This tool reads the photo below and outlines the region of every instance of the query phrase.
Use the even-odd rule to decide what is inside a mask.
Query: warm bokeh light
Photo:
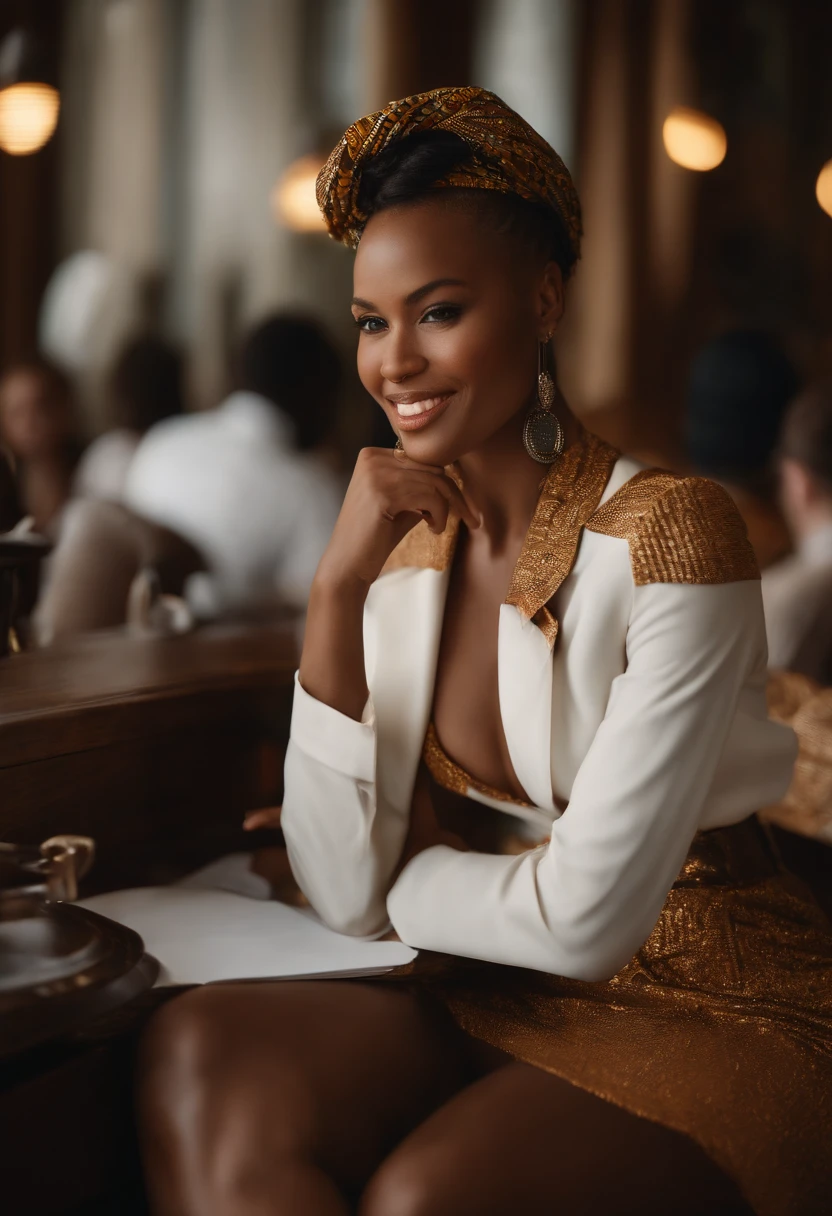
[[[665,150],[672,161],[687,169],[698,171],[708,171],[717,167],[724,159],[727,149],[727,137],[724,129],[718,121],[703,112],[691,108],[679,106],[672,109],[663,123],[663,139]]]
[[[832,160],[828,160],[822,168],[818,176],[816,184],[816,195],[818,203],[825,212],[832,217]]]
[[[19,83],[0,90],[0,148],[13,155],[26,155],[37,151],[51,138],[57,124],[60,107],[60,97],[56,89],[44,83]]]
[[[277,221],[295,232],[324,232],[324,224],[315,196],[315,182],[324,160],[316,155],[307,155],[293,162],[283,174],[272,191],[271,200],[272,210]]]

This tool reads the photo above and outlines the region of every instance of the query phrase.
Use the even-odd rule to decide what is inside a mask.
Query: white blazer
[[[360,723],[315,700],[296,682],[282,821],[294,875],[315,909],[332,928],[355,935],[377,935],[391,923],[403,941],[417,947],[593,981],[613,976],[649,936],[697,831],[735,823],[781,798],[789,783],[797,748],[791,730],[768,720],[765,700],[766,642],[759,579],[743,525],[726,493],[711,482],[646,470],[586,433],[552,466],[498,623],[499,706],[511,761],[533,809],[499,803],[500,809],[531,821],[550,841],[519,856],[489,855],[434,846],[412,859],[390,886],[405,838],[414,784],[429,720],[456,527],[435,539],[422,523],[404,540],[369,594],[365,615],[366,672],[370,696]]]

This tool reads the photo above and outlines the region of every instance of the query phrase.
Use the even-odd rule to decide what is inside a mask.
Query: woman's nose
[[[380,372],[384,379],[392,383],[399,383],[423,371],[427,365],[427,360],[405,333],[400,332],[399,336],[391,334],[386,342]]]

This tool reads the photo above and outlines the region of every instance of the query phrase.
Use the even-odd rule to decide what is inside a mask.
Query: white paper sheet
[[[80,905],[133,928],[143,938],[146,949],[163,967],[157,985],[210,983],[224,980],[313,977],[341,977],[382,973],[412,961],[418,952],[400,943],[361,940],[334,933],[310,915],[277,902],[252,899],[225,891],[174,886],[120,890],[79,901]]]

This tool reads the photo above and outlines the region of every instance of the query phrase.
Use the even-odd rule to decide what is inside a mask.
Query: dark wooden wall
[[[58,133],[41,151],[25,156],[12,156],[0,150],[0,369],[17,360],[31,356],[36,347],[37,315],[42,293],[57,258],[59,123]],[[64,4],[59,0],[33,0],[28,4],[17,0],[4,0],[0,6],[0,39],[23,21],[35,32],[43,47],[46,58],[56,75]]]

